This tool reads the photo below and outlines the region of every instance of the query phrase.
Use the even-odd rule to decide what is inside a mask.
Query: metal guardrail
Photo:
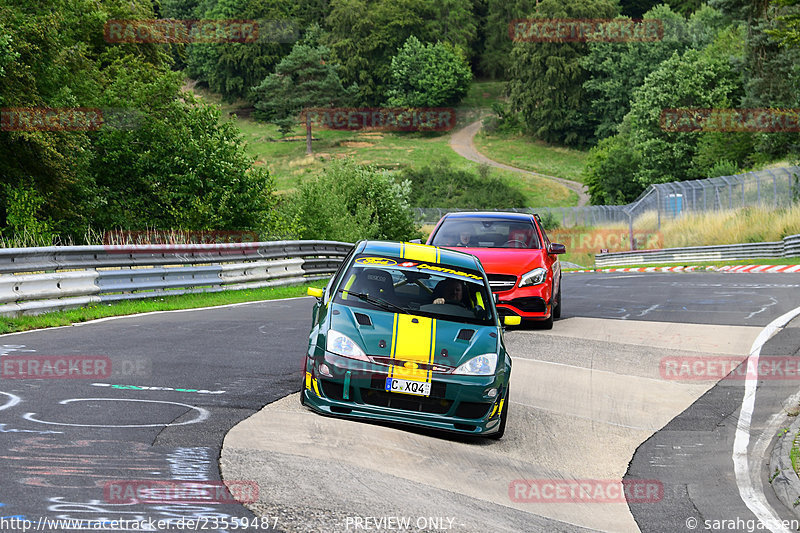
[[[211,244],[78,246],[0,249],[0,316],[14,316],[75,308],[97,303],[200,292],[211,292],[292,284],[327,278],[332,274],[352,247],[350,243],[327,241],[277,241],[267,242]]]
[[[794,236],[789,236],[783,239],[784,245],[784,257],[800,257],[800,235],[792,235]]]
[[[595,265],[599,267],[657,263],[690,262],[725,260],[738,260],[760,258],[771,258],[796,257],[800,256],[800,235],[789,236],[777,242],[736,244],[730,245],[705,246],[649,250],[630,251],[598,254],[595,257]]]

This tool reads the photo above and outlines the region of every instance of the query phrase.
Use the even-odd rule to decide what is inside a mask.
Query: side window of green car
[[[337,271],[331,278],[325,290],[324,299],[324,304],[327,305],[327,304],[333,296],[332,294],[333,288],[337,286],[341,278],[350,262],[356,248],[356,246],[354,246],[345,257],[342,261]]]

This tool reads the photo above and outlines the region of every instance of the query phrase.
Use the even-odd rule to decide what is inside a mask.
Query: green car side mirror
[[[314,297],[318,298],[322,298],[324,293],[324,290],[320,288],[309,287],[307,290],[307,294]]]

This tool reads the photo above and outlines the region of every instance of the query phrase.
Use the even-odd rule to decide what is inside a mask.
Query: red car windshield
[[[430,243],[437,246],[454,247],[489,248],[513,248],[536,249],[542,248],[533,222],[520,220],[490,219],[446,218],[439,227]]]

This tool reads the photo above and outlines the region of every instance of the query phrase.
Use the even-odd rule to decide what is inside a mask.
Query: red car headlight
[[[547,269],[540,267],[528,272],[522,275],[519,285],[521,287],[538,285],[544,283],[547,277]]]

